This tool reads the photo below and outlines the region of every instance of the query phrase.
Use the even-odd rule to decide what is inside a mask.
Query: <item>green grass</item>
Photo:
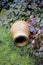
[[[17,46],[14,45],[13,40],[11,37],[9,30],[10,31],[7,27],[6,29],[6,26],[2,26],[1,28],[0,26],[0,65],[34,65],[33,58],[29,56],[29,45],[25,46],[21,48]]]
[[[8,11],[6,9],[2,9],[0,13],[0,17],[4,16],[2,15],[4,14],[6,14],[4,13]]]

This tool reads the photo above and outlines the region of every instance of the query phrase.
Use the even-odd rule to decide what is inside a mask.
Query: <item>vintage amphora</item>
[[[30,31],[29,27],[27,22],[20,20],[16,21],[15,22],[12,26],[11,29],[11,34],[14,41],[14,45],[15,43],[16,45],[21,47],[28,44]]]

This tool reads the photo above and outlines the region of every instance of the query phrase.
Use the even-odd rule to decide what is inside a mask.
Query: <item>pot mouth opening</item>
[[[20,43],[22,43],[28,40],[29,39],[25,36],[19,36],[15,38],[14,41],[15,44]]]

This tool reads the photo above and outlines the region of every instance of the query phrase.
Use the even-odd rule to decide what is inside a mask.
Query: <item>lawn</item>
[[[28,48],[30,48],[29,45],[28,43],[28,45],[21,48],[17,46],[14,45],[13,40],[11,37],[10,32],[8,31],[10,31],[7,27],[3,26],[1,27],[0,28],[0,65],[34,65],[33,61],[34,63],[34,61],[32,56],[29,56],[30,49]]]

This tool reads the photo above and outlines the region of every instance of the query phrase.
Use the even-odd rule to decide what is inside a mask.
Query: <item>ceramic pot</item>
[[[19,21],[21,20],[17,21],[14,21],[16,22],[12,25],[11,30],[11,34],[14,41],[14,45],[15,44],[18,46],[23,46],[28,44],[29,39],[30,29],[27,22],[23,21]]]

